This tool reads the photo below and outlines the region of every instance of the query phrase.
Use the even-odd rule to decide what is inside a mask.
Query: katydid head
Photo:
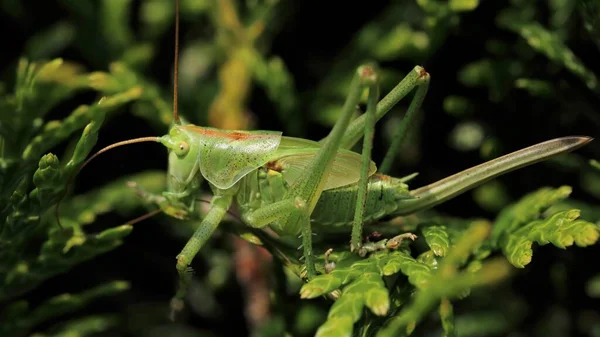
[[[174,124],[170,129],[167,135],[160,137],[160,142],[167,147],[169,151],[168,164],[168,184],[172,193],[183,193],[190,184],[189,184],[198,171],[198,159],[199,151],[197,142],[192,142],[193,139],[187,130],[182,125]]]

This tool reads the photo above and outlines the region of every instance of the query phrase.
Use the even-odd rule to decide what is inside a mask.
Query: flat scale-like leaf
[[[365,307],[378,316],[385,316],[390,308],[390,302],[388,290],[383,280],[383,276],[389,276],[401,272],[408,276],[409,282],[418,288],[427,287],[431,273],[431,268],[411,257],[409,253],[403,250],[396,250],[392,251],[382,251],[371,254],[368,258],[362,259],[348,252],[341,253],[337,259],[337,266],[331,273],[318,276],[302,287],[300,292],[302,298],[313,298],[327,294],[338,289],[342,289],[341,294],[331,308],[327,320],[318,330],[317,336],[345,336],[351,334],[353,325],[362,317]]]

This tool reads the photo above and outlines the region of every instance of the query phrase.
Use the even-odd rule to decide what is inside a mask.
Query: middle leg
[[[284,226],[296,227],[299,223],[301,227],[302,245],[308,279],[316,275],[312,245],[312,233],[310,217],[322,192],[332,166],[334,158],[341,145],[342,140],[347,130],[353,113],[365,88],[375,84],[376,80],[376,75],[374,67],[370,65],[364,65],[359,67],[352,81],[349,93],[342,109],[341,115],[312,161],[295,182],[288,190],[285,200],[299,198],[306,202],[307,211],[301,214],[297,213],[292,214],[288,217]]]
[[[354,145],[355,130],[362,126],[364,131],[362,157],[361,177],[359,185],[351,238],[351,251],[359,250],[362,245],[362,233],[365,203],[367,192],[369,163],[371,159],[371,154],[375,124],[377,119],[382,117],[395,103],[409,92],[416,86],[417,90],[412,100],[407,112],[381,165],[379,171],[383,173],[387,172],[391,166],[393,159],[406,135],[408,130],[416,119],[416,115],[421,106],[428,89],[430,76],[422,67],[417,66],[399,85],[378,104],[379,94],[376,81],[370,85],[366,113],[350,125],[349,129],[343,140],[343,145],[350,147]]]
[[[365,127],[363,140],[362,159],[359,184],[357,194],[354,218],[351,237],[350,247],[350,251],[353,252],[361,248],[363,239],[362,238],[364,215],[366,204],[371,156],[376,118],[376,108],[379,97],[378,75],[374,72],[373,79],[369,85],[369,89],[366,114],[364,126]]]

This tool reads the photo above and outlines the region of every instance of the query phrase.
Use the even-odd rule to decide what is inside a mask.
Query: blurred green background
[[[557,0],[539,1],[413,0],[364,2],[181,0],[181,57],[179,86],[181,114],[192,123],[226,128],[282,130],[287,135],[318,139],[326,135],[336,119],[355,66],[372,59],[382,67],[382,94],[386,93],[416,65],[423,65],[433,79],[418,122],[411,131],[390,173],[396,177],[420,172],[408,185],[418,187],[506,153],[555,137],[574,135],[598,136],[600,128],[600,91],[597,78],[600,74],[600,2],[593,0]],[[287,330],[299,336],[310,336],[327,316],[328,300],[299,301],[297,291],[300,281],[291,282],[282,305],[265,310],[269,279],[277,276],[268,256],[221,230],[195,261],[196,281],[192,290],[188,315],[179,323],[169,324],[165,312],[176,285],[175,258],[194,228],[163,215],[135,225],[123,243],[42,282],[20,296],[34,308],[56,294],[82,292],[107,282],[124,280],[96,299],[56,317],[22,324],[21,335],[77,336],[61,334],[61,330],[101,336],[248,336],[258,323],[287,324]],[[57,0],[35,1],[0,0],[1,30],[0,74],[2,95],[12,91],[20,57],[36,63],[59,57],[82,74],[79,82],[57,81],[73,89],[42,116],[45,121],[65,118],[81,104],[94,104],[101,95],[110,95],[141,86],[145,90],[106,115],[95,149],[124,139],[163,134],[170,122],[174,31],[172,1],[162,0]],[[459,336],[600,336],[598,245],[586,248],[572,247],[565,251],[547,246],[537,247],[532,263],[498,288],[455,304]],[[600,158],[600,147],[596,141],[573,153],[508,174],[435,208],[439,213],[455,217],[492,219],[508,204],[541,187],[573,186],[569,204],[582,210],[582,218],[597,224],[600,219],[600,171],[589,160]],[[127,190],[124,176],[154,170],[138,179],[159,189],[162,183],[156,180],[166,168],[166,152],[160,145],[140,144],[106,153],[78,175],[71,194],[80,196],[112,183],[112,191]],[[148,210],[137,202],[106,192],[81,203],[104,203],[82,223],[89,234],[118,226]],[[373,159],[380,163],[410,99],[403,100],[377,126]],[[69,155],[86,121],[80,122],[70,141],[55,144],[49,149],[61,158]],[[414,331],[419,336],[440,335],[439,321],[432,317]],[[66,218],[75,203],[65,206]],[[48,219],[45,229],[55,224]]]

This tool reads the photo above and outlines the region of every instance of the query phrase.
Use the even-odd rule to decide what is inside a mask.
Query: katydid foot
[[[233,200],[232,195],[215,195],[211,201],[211,208],[177,257],[176,268],[179,278],[179,285],[176,293],[171,302],[171,319],[174,320],[177,315],[184,307],[184,299],[193,277],[193,270],[190,265],[194,258],[202,247],[206,244],[228,210]]]
[[[389,249],[394,249],[398,248],[405,239],[409,239],[413,241],[417,239],[417,235],[410,233],[404,233],[394,237],[390,239],[385,239],[375,242],[366,242],[358,251],[359,256],[364,257],[369,253]]]
[[[335,268],[336,266],[335,262],[331,261],[329,261],[329,257],[333,250],[334,249],[330,248],[325,252],[324,257],[325,261],[324,270],[326,274],[328,274],[332,272]]]
[[[161,195],[153,194],[145,190],[134,181],[128,181],[126,186],[135,190],[137,196],[146,202],[156,204],[166,214],[178,219],[183,220],[187,219],[189,212],[181,208],[177,208],[170,203],[168,201],[165,197]]]
[[[189,267],[190,261],[185,255],[181,254],[177,256],[177,261],[176,268],[178,272],[179,276],[179,286],[177,292],[170,302],[170,313],[169,317],[172,322],[176,321],[177,317],[183,310],[185,306],[184,299],[185,295],[192,280],[193,273],[193,269]]]
[[[380,232],[375,234],[371,234],[367,237],[367,241],[359,248],[358,253],[360,257],[364,257],[370,253],[388,249],[395,249],[399,247],[404,240],[409,239],[413,241],[417,240],[417,235],[410,233],[404,233],[396,236],[390,239],[384,239],[374,242],[370,241],[371,236],[377,238],[381,236]],[[330,273],[335,269],[336,265],[334,261],[330,261],[329,258],[334,249],[330,248],[324,253],[324,270],[326,274]]]

